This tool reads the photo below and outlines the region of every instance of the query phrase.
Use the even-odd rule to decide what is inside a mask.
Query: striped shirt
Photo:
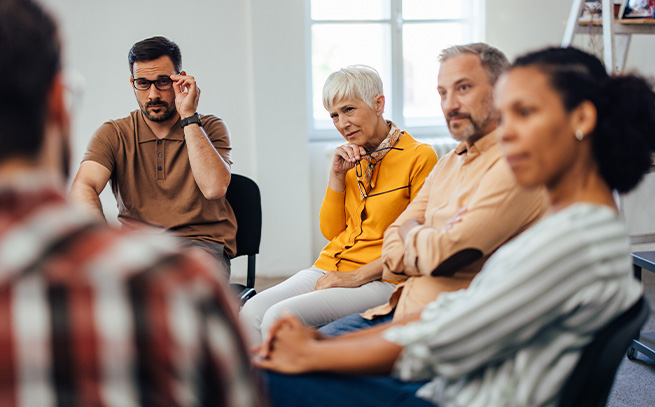
[[[641,286],[633,277],[628,244],[622,220],[610,208],[589,204],[575,204],[546,218],[500,249],[488,261],[468,289],[442,294],[425,308],[419,322],[387,330],[384,337],[405,347],[395,368],[402,379],[430,380],[416,395],[435,401],[440,407],[512,406],[557,406],[561,388],[577,363],[582,349],[599,329],[634,303],[641,294]]]
[[[257,406],[261,401],[237,323],[235,308],[225,289],[203,262],[177,252],[177,239],[163,235],[146,235],[111,229],[90,219],[70,206],[57,190],[30,181],[0,186],[0,406],[150,406]]]

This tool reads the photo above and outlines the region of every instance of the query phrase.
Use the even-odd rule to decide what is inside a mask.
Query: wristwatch
[[[182,119],[180,124],[182,128],[190,124],[197,124],[202,127],[202,125],[201,121],[197,112],[192,115],[192,116]]]

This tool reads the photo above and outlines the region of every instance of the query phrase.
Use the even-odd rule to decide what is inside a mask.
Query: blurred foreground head
[[[57,165],[58,169],[66,169],[69,163],[60,161],[68,159],[69,150],[68,129],[68,116],[64,103],[64,88],[60,74],[61,64],[60,60],[61,48],[57,27],[53,19],[39,4],[32,0],[0,0],[0,75],[3,79],[0,83],[0,147],[0,164],[15,160],[48,165]],[[50,151],[45,153],[44,147]]]

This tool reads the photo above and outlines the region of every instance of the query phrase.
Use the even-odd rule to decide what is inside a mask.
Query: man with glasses
[[[441,293],[466,288],[488,258],[498,247],[523,231],[545,213],[547,202],[544,191],[537,189],[524,189],[517,184],[509,167],[502,157],[496,134],[499,116],[493,107],[493,85],[509,63],[503,53],[487,44],[478,43],[446,48],[439,56],[441,64],[438,79],[438,90],[444,115],[452,137],[461,142],[455,150],[439,160],[418,196],[386,231],[382,250],[383,268],[383,279],[400,283],[387,303],[360,314],[349,315],[322,328],[321,333],[332,336],[393,320],[399,321],[420,311]]]
[[[119,208],[118,218],[122,225],[131,228],[146,225],[170,231],[183,238],[190,247],[203,249],[217,261],[217,269],[226,280],[230,277],[230,257],[236,253],[236,223],[233,212],[224,195],[230,181],[230,136],[226,123],[213,115],[201,115],[196,112],[200,94],[195,78],[183,72],[180,49],[175,43],[163,37],[152,37],[134,44],[128,55],[130,79],[140,110],[135,110],[127,117],[106,122],[98,129],[90,142],[72,186],[70,194],[73,199],[86,204],[96,216],[104,217],[99,196],[109,180]]]
[[[134,231],[110,228],[100,219],[79,210],[67,200],[64,191],[68,176],[70,144],[70,120],[66,102],[66,84],[62,74],[59,31],[51,16],[33,0],[0,0],[0,76],[12,79],[0,81],[0,95],[12,95],[0,101],[0,193],[0,404],[4,406],[252,406],[266,405],[250,368],[249,356],[240,333],[228,287],[213,275],[213,269],[202,259],[179,250],[178,238],[163,234],[153,236]]]

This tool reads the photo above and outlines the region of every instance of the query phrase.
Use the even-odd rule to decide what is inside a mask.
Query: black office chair
[[[237,174],[232,174],[231,181],[226,193],[226,197],[234,212],[238,227],[236,236],[237,252],[235,257],[244,255],[248,256],[246,284],[229,284],[236,293],[242,304],[256,294],[254,287],[255,283],[255,260],[258,253],[261,240],[262,216],[260,191],[256,183],[248,177]]]
[[[649,314],[649,304],[643,296],[637,303],[598,332],[595,338],[584,348],[581,358],[564,386],[560,403],[560,407],[598,407],[605,406],[620,363],[628,348],[632,342],[633,338],[637,337]]]

